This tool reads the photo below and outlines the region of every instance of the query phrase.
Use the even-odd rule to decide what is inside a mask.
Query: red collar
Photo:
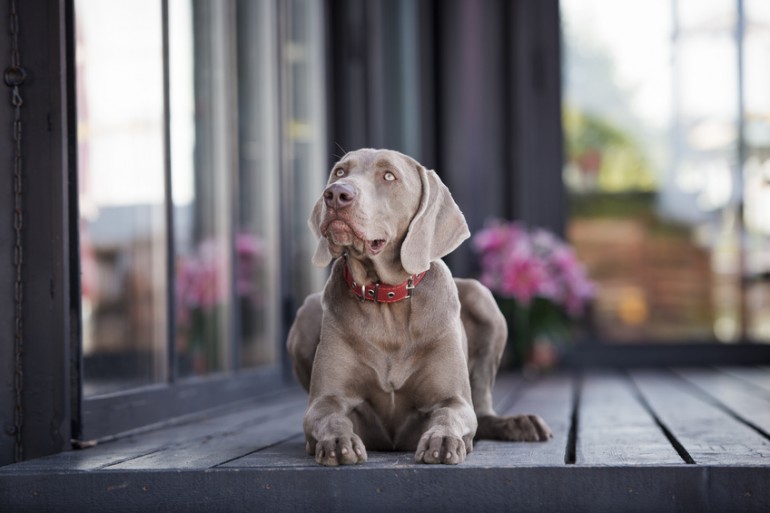
[[[377,303],[395,303],[407,299],[411,297],[411,290],[415,288],[426,275],[427,271],[412,276],[407,280],[399,285],[377,284],[360,285],[354,281],[346,261],[343,272],[345,281],[349,287],[361,301],[368,300]]]

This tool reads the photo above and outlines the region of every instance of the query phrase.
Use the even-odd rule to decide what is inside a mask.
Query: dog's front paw
[[[488,416],[480,417],[477,432],[477,438],[513,441],[546,441],[553,437],[551,430],[542,418],[536,415],[519,415],[508,417]]]
[[[367,461],[367,456],[366,449],[360,438],[353,433],[351,436],[347,436],[335,438],[330,438],[317,441],[315,445],[315,458],[317,463],[326,466],[334,466],[361,463]]]
[[[454,436],[428,432],[423,435],[419,441],[417,450],[415,454],[415,459],[417,463],[438,464],[458,464],[464,461],[467,453],[465,442],[460,438]]]

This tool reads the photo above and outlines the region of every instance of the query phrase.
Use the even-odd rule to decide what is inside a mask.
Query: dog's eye
[[[396,179],[395,175],[391,172],[386,172],[384,175],[384,179],[387,181],[392,181]]]
[[[341,177],[345,175],[345,173],[344,169],[340,168],[339,168],[334,171],[334,175],[337,177]]]

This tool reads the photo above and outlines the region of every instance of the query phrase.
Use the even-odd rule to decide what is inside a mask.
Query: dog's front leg
[[[321,396],[312,401],[304,417],[304,429],[307,441],[307,450],[310,455],[314,454],[317,463],[327,466],[336,466],[342,464],[352,464],[361,463],[367,460],[367,455],[365,447],[359,436],[354,433],[352,420],[347,416],[350,409],[342,399],[332,396]]]
[[[471,404],[460,396],[452,399],[445,401],[431,412],[428,427],[419,440],[415,456],[415,460],[420,463],[437,464],[458,464],[464,461],[467,454],[472,451],[472,440],[477,427],[477,420]]]

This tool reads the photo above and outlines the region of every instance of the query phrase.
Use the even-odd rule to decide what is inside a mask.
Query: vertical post
[[[0,181],[0,203],[2,210],[0,216],[0,245],[3,249],[0,253],[0,336],[0,384],[0,466],[14,462],[17,444],[14,417],[17,400],[14,381],[16,370],[15,356],[14,289],[16,278],[13,253],[10,249],[15,245],[14,201],[15,193],[13,173],[9,172],[12,168],[14,151],[13,130],[15,109],[11,102],[11,89],[0,83],[0,154],[2,158],[4,172]],[[2,30],[0,34],[0,70],[12,63],[7,58],[11,53],[12,42],[9,36],[8,23],[10,10],[5,2],[2,9]]]
[[[237,278],[240,272],[237,251],[237,235],[240,228],[240,196],[239,192],[241,187],[240,176],[240,140],[238,136],[240,124],[239,119],[241,105],[238,84],[237,43],[235,36],[237,32],[237,6],[235,0],[229,0],[226,4],[225,11],[226,39],[224,43],[226,55],[231,57],[228,61],[228,73],[231,78],[228,84],[229,91],[231,97],[226,106],[228,132],[235,135],[231,137],[230,146],[226,149],[230,154],[228,171],[229,175],[229,187],[227,192],[230,206],[228,229],[230,264],[230,296],[231,308],[229,318],[230,326],[228,331],[229,357],[228,365],[225,370],[235,372],[241,367],[241,357],[243,337],[242,329],[241,308],[237,288]]]
[[[72,439],[79,439],[82,426],[81,420],[83,396],[83,377],[82,326],[80,245],[79,225],[80,221],[79,208],[78,139],[76,135],[67,137],[68,167],[68,195],[69,199],[68,220],[69,245],[70,317],[71,326],[70,335],[70,394]],[[66,70],[66,125],[68,134],[77,134],[77,92],[76,83],[77,78],[76,65],[76,33],[74,0],[65,0],[65,14],[66,62],[71,63]]]
[[[168,0],[161,0],[162,18],[163,88],[163,114],[164,164],[164,179],[165,189],[164,193],[165,209],[167,276],[167,382],[172,383],[176,381],[178,373],[176,350],[176,284],[174,222],[174,210],[172,168],[170,86],[169,11]]]
[[[507,163],[510,172],[514,175],[509,196],[513,200],[514,217],[533,225],[544,227],[560,234],[564,233],[567,214],[567,194],[562,180],[563,160],[563,142],[561,108],[561,60],[560,13],[558,0],[544,0],[536,3],[521,0],[510,3],[509,19],[512,54],[509,66],[512,100],[509,114],[512,126],[507,138],[512,148],[512,161]]]
[[[68,159],[67,62],[66,0],[29,0],[17,3],[20,23],[19,45],[24,65],[35,78],[24,85],[24,142],[22,149],[24,164],[24,305],[22,314],[24,318],[23,390],[22,397],[24,422],[23,435],[23,458],[29,459],[61,451],[68,448],[71,437],[70,374],[70,308]]]
[[[295,185],[290,163],[290,148],[285,136],[289,129],[288,119],[291,81],[286,69],[286,42],[289,36],[288,22],[292,7],[290,2],[279,2],[276,11],[277,20],[278,58],[277,66],[278,88],[278,103],[279,107],[278,124],[280,137],[279,160],[280,175],[279,182],[280,198],[290,198],[279,203],[280,242],[280,254],[289,257],[288,263],[280,267],[280,300],[281,322],[280,338],[283,342],[288,338],[288,334],[294,315],[300,304],[293,294],[295,284],[292,270],[294,251],[294,245],[292,240],[294,215],[293,205]],[[281,357],[282,376],[287,383],[292,381],[292,368],[290,359],[284,343],[282,348]]]
[[[744,0],[736,0],[736,17],[735,38],[737,58],[737,130],[736,139],[737,143],[736,154],[737,160],[735,181],[737,192],[737,199],[738,241],[739,245],[738,252],[738,275],[740,289],[739,298],[739,341],[748,342],[748,316],[746,296],[748,292],[749,279],[746,275],[746,249],[744,215],[744,175],[747,152],[745,136],[745,101],[744,82],[745,68],[744,57],[745,19]]]

